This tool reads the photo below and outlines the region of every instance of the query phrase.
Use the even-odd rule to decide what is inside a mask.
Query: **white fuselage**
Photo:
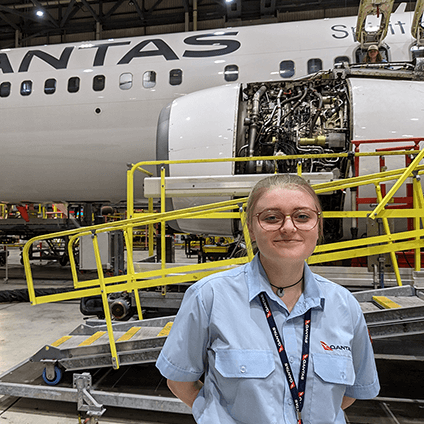
[[[255,26],[229,29],[70,44],[44,46],[0,51],[0,84],[10,83],[10,95],[0,98],[0,202],[15,203],[98,201],[118,202],[126,199],[126,164],[156,159],[156,135],[157,119],[162,108],[176,98],[198,90],[226,84],[224,70],[227,65],[237,65],[239,72],[237,82],[268,81],[280,80],[280,62],[290,60],[294,62],[295,70],[294,78],[308,74],[307,60],[321,58],[323,70],[333,67],[335,58],[345,56],[355,63],[355,52],[360,47],[353,37],[356,17]],[[389,48],[389,59],[393,61],[410,60],[410,48],[414,40],[410,35],[411,13],[394,14],[385,43]],[[156,72],[156,84],[152,87],[143,87],[143,74],[150,71]],[[182,71],[182,82],[178,85],[169,84],[170,71],[176,69]],[[99,75],[105,76],[105,88],[100,91],[93,91],[93,78]],[[56,79],[56,91],[52,94],[45,94],[44,86],[47,79]],[[80,78],[80,86],[78,92],[68,92],[69,79]],[[24,97],[21,93],[22,81],[32,81],[32,93]],[[132,79],[132,87],[120,86],[120,79],[123,74]],[[142,197],[141,183],[136,190],[136,196]]]

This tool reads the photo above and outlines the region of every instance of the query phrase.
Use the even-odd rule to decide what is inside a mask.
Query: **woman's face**
[[[378,55],[378,50],[370,50],[368,53],[371,60],[374,61],[375,61]]]
[[[261,260],[269,262],[277,262],[280,264],[284,261],[297,262],[302,263],[314,252],[319,235],[319,223],[311,230],[299,230],[293,224],[291,218],[286,217],[283,225],[280,229],[272,231],[266,231],[259,224],[256,214],[268,209],[278,210],[284,214],[290,214],[299,209],[309,209],[315,211],[317,210],[314,200],[308,193],[300,189],[275,188],[262,195],[257,202],[253,211],[253,218],[249,226],[249,229],[252,240],[256,242],[261,255]]]

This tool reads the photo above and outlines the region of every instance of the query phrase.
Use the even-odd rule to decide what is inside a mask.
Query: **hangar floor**
[[[80,324],[84,318],[79,311],[79,302],[75,301],[33,306],[28,303],[22,302],[0,303],[0,376],[32,355],[46,344],[50,343],[67,334]],[[358,401],[347,410],[346,422],[354,424],[408,424],[417,423],[424,424],[424,389],[422,383],[424,379],[424,365],[422,360],[407,360],[403,358],[396,362],[380,360],[378,365],[382,388],[381,399],[370,401]],[[79,422],[75,404],[71,403],[31,399],[0,395],[0,418],[4,423],[15,424],[73,424]],[[150,411],[114,408],[109,407],[99,421],[100,423],[177,424],[195,423],[190,415],[154,412]],[[71,285],[69,270],[53,263],[38,269],[36,287],[66,287]],[[0,291],[26,288],[26,282],[21,276],[22,271],[19,261],[19,252],[11,250],[9,280],[4,282],[4,270],[0,270]],[[149,370],[156,379],[150,390],[162,390],[165,386],[159,375],[155,375],[155,371]],[[188,262],[183,250],[176,249],[176,261]],[[143,381],[136,378],[138,369],[131,369],[133,384]],[[110,384],[117,384],[120,379],[118,374],[116,380]],[[143,257],[146,253],[141,251],[136,253]]]

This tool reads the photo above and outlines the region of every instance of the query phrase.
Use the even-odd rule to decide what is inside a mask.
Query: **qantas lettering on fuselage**
[[[184,39],[185,44],[193,46],[213,46],[215,49],[203,50],[185,50],[182,57],[187,58],[202,58],[226,55],[236,51],[240,48],[241,44],[238,40],[215,38],[225,36],[236,36],[239,32],[225,32],[218,34],[214,33],[191,36]],[[159,38],[155,38],[142,41],[127,51],[118,62],[117,65],[129,64],[133,59],[138,58],[157,56],[163,56],[168,61],[180,59],[171,47],[163,40]],[[37,49],[27,51],[20,64],[18,71],[20,73],[28,71],[33,58],[37,57],[58,70],[67,68],[71,55],[74,51],[75,47],[65,47],[58,58],[44,51]],[[103,66],[105,62],[106,56],[109,48],[131,44],[130,40],[121,42],[99,44],[88,47],[96,50],[92,66]],[[13,73],[15,72],[8,57],[7,53],[0,53],[0,68],[4,74]],[[153,45],[157,48],[153,50],[145,50],[146,46],[150,47]]]

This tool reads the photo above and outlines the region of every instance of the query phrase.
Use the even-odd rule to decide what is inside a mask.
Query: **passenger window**
[[[349,65],[350,61],[350,60],[348,56],[339,56],[334,59],[334,65],[335,65],[341,64],[347,62]]]
[[[224,77],[227,82],[232,82],[237,80],[239,75],[239,69],[237,65],[227,65],[225,68],[224,73]]]
[[[142,83],[144,88],[153,88],[156,84],[156,72],[154,71],[146,71],[143,75],[143,83]]]
[[[308,61],[307,66],[308,70],[308,74],[316,73],[317,72],[321,70],[322,70],[322,60],[318,58],[314,58],[309,60]]]
[[[292,77],[295,73],[295,66],[294,62],[290,60],[288,60],[280,62],[280,76],[283,78],[288,78]]]
[[[0,84],[0,97],[7,97],[10,95],[11,89],[11,83],[9,82],[4,82]]]
[[[93,79],[93,90],[96,91],[102,91],[105,87],[105,76],[103,75],[95,75]]]
[[[79,91],[80,85],[80,78],[78,77],[70,77],[68,81],[68,92],[71,93],[75,93]]]
[[[44,90],[45,94],[53,94],[56,90],[56,80],[54,79],[48,79],[45,81]]]
[[[424,46],[421,46],[413,45],[410,49],[412,57],[413,60],[417,58],[421,58],[424,57]]]
[[[174,86],[176,85],[180,85],[182,82],[182,70],[180,69],[172,69],[169,74],[169,83]]]
[[[125,74],[121,74],[119,80],[119,86],[121,90],[128,90],[132,87],[133,83],[133,75],[130,73],[123,73]]]
[[[21,88],[20,92],[22,96],[28,96],[31,94],[32,90],[32,81],[28,80],[26,80],[21,83]]]

